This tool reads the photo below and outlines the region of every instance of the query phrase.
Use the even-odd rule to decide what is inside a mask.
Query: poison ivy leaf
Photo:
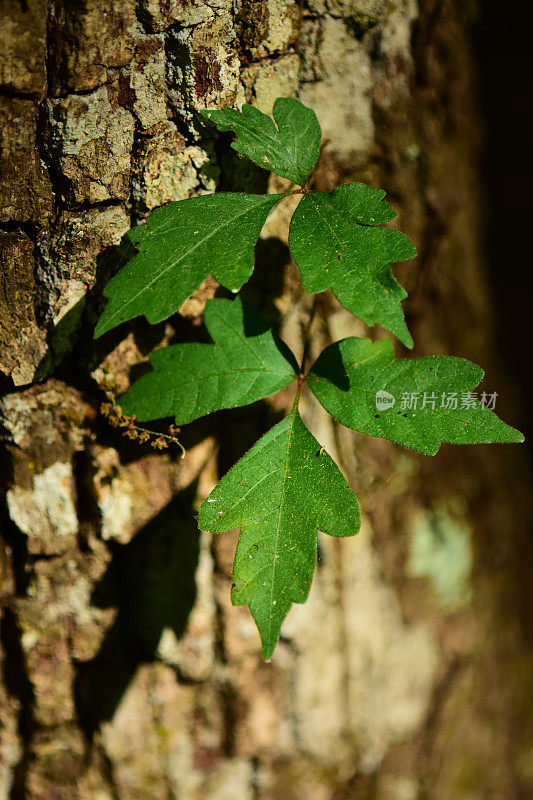
[[[473,392],[485,373],[480,367],[462,358],[440,356],[395,360],[392,341],[384,340],[374,343],[366,339],[351,337],[326,347],[309,372],[308,385],[327,411],[344,425],[365,434],[386,439],[433,456],[443,442],[455,444],[521,442],[524,438],[520,432],[501,421]]]
[[[251,195],[236,193],[222,193],[196,197],[174,202],[155,210],[148,216],[146,224],[134,228],[127,235],[139,251],[105,288],[104,293],[109,300],[95,330],[96,338],[121,323],[143,314],[151,324],[158,323],[176,311],[209,274],[228,289],[238,291],[253,272],[254,246],[269,212],[287,194],[263,195]]]
[[[273,113],[274,120],[251,105],[242,105],[242,113],[234,109],[213,110],[201,112],[222,131],[233,131],[236,136],[232,146],[237,152],[246,156],[256,164],[300,185],[304,185],[318,159],[321,137],[321,130],[314,112],[295,99],[279,98],[274,102]]]
[[[237,527],[241,528],[234,564],[232,599],[234,605],[248,604],[261,635],[263,659],[268,660],[273,653],[283,621],[293,602],[303,603],[307,598],[315,568],[317,553],[317,530],[336,536],[350,536],[358,532],[360,520],[357,500],[336,465],[303,424],[295,403],[291,414],[262,437],[252,448],[222,479],[199,509],[199,528],[212,532],[222,532]]]
[[[394,210],[382,200],[386,192],[358,183],[350,183],[339,187],[329,194],[313,191],[303,197],[293,215],[290,226],[289,245],[308,292],[320,292],[330,287],[333,293],[345,307],[369,325],[379,323],[399,338],[405,345],[412,347],[413,342],[405,322],[401,304],[407,293],[393,277],[390,268],[390,263],[413,258],[416,254],[416,248],[405,235],[393,229],[376,226],[396,218]]]
[[[135,414],[139,422],[174,415],[177,424],[184,424],[217,410],[249,404],[280,390],[295,380],[298,372],[298,366],[291,351],[272,331],[252,307],[240,298],[234,300],[216,299],[207,301],[204,317],[206,326],[213,340],[213,344],[189,343],[173,345],[154,351],[149,358],[155,371],[142,376],[120,399],[120,405],[125,414]]]

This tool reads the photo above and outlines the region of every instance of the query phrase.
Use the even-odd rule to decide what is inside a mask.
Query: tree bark
[[[217,479],[289,406],[289,391],[250,408],[216,415],[182,432],[187,454],[159,453],[121,436],[98,411],[108,385],[124,390],[154,345],[198,337],[204,301],[218,288],[209,280],[169,323],[152,326],[140,319],[93,343],[91,330],[102,306],[101,288],[121,259],[120,237],[151,210],[169,201],[220,188],[263,190],[267,179],[197,123],[199,109],[250,102],[269,112],[276,96],[297,96],[317,112],[325,138],[313,184],[324,190],[350,179],[383,186],[399,214],[398,226],[415,240],[421,257],[396,271],[410,295],[405,307],[418,354],[448,353],[467,357],[487,368],[486,389],[499,392],[498,411],[511,422],[516,413],[511,382],[494,357],[490,288],[485,271],[479,166],[480,140],[469,32],[475,10],[461,1],[367,0],[133,0],[66,2],[2,0],[0,83],[3,139],[0,193],[0,246],[4,268],[0,297],[3,433],[2,582],[0,800],[203,800],[349,800],[518,800],[533,790],[531,688],[531,582],[527,567],[525,459],[520,447],[444,447],[433,460],[334,426],[307,397],[304,418],[350,479],[363,509],[363,530],[351,541],[319,537],[319,563],[309,602],[291,610],[271,665],[260,662],[258,635],[247,609],[230,606],[229,587],[236,534],[198,534],[193,512]],[[297,351],[312,299],[304,294],[287,248],[288,206],[269,218],[257,250],[257,269],[245,293]],[[312,349],[367,329],[326,294],[312,329]]]

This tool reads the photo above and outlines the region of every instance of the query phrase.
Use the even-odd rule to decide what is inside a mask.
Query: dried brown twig
[[[168,449],[170,443],[177,444],[181,451],[181,459],[185,456],[186,450],[177,437],[181,429],[173,424],[169,426],[168,433],[157,432],[143,427],[138,426],[135,422],[135,415],[129,416],[123,413],[121,408],[116,401],[114,394],[109,388],[105,388],[108,402],[102,402],[100,406],[100,411],[112,427],[118,428],[122,429],[122,434],[133,440],[137,440],[141,443],[149,442],[152,447],[157,450],[161,450]]]

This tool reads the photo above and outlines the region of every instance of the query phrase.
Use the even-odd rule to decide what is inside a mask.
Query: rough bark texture
[[[335,428],[308,399],[304,418],[350,477],[365,513],[361,534],[353,540],[320,539],[320,559],[310,601],[292,610],[271,665],[260,662],[258,637],[247,609],[230,607],[229,588],[235,533],[215,538],[196,532],[193,510],[217,478],[289,404],[289,394],[247,410],[219,415],[183,432],[189,455],[157,454],[122,437],[98,414],[105,379],[126,387],[133,367],[164,339],[197,336],[203,303],[217,288],[209,281],[185,307],[186,319],[152,327],[140,321],[109,334],[96,346],[90,341],[102,284],[117,265],[117,246],[124,232],[155,206],[209,189],[263,187],[265,179],[198,124],[198,109],[249,101],[268,112],[276,96],[297,96],[317,111],[326,137],[314,183],[322,189],[354,178],[385,187],[400,214],[399,226],[416,240],[421,258],[397,270],[411,294],[406,311],[419,353],[455,353],[486,365],[488,390],[500,392],[500,412],[512,421],[512,385],[491,358],[491,310],[483,263],[478,167],[479,144],[469,45],[471,10],[463,1],[365,0],[140,0],[65,2],[2,0],[0,30],[1,125],[0,242],[4,271],[0,288],[1,364],[7,388],[3,398],[6,495],[2,513],[3,573],[0,792],[1,800],[201,800],[458,800],[527,798],[533,789],[530,631],[525,499],[519,487],[528,478],[521,448],[446,448],[433,460]],[[286,253],[287,212],[281,209],[266,224],[248,295],[294,347],[301,350],[301,325],[310,306]],[[313,331],[313,347],[365,329],[326,295]]]

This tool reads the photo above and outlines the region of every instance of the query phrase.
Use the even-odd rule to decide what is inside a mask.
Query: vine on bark
[[[435,454],[442,443],[522,442],[522,434],[499,419],[491,409],[488,395],[473,392],[484,375],[479,367],[462,358],[440,356],[395,360],[392,342],[350,337],[327,347],[308,371],[303,357],[300,366],[288,347],[247,303],[239,298],[208,300],[204,319],[213,344],[179,344],[156,350],[151,356],[153,371],[141,378],[119,399],[127,430],[135,439],[135,422],[173,416],[179,426],[215,411],[250,404],[294,383],[297,391],[290,414],[267,433],[227,473],[199,509],[199,526],[214,533],[241,528],[234,564],[231,602],[248,605],[261,634],[263,658],[271,658],[284,619],[293,602],[306,602],[315,568],[318,530],[334,536],[350,536],[358,532],[360,521],[358,501],[333,460],[305,427],[297,408],[304,383],[334,418],[353,430],[390,440],[426,454]],[[330,288],[342,304],[369,325],[379,323],[412,348],[401,305],[406,293],[391,273],[391,263],[415,257],[414,244],[401,232],[382,226],[397,215],[383,199],[384,191],[358,183],[347,183],[329,194],[308,189],[309,178],[318,158],[321,132],[314,112],[294,99],[277,98],[271,118],[252,107],[203,112],[220,130],[234,131],[233,148],[261,166],[295,183],[295,190],[273,195],[221,193],[169,203],[128,234],[138,252],[104,289],[108,302],[95,331],[96,337],[125,321],[142,314],[153,324],[173,314],[209,274],[236,294],[254,271],[254,244],[271,209],[290,194],[303,195],[290,223],[289,245],[307,291],[314,294]]]

